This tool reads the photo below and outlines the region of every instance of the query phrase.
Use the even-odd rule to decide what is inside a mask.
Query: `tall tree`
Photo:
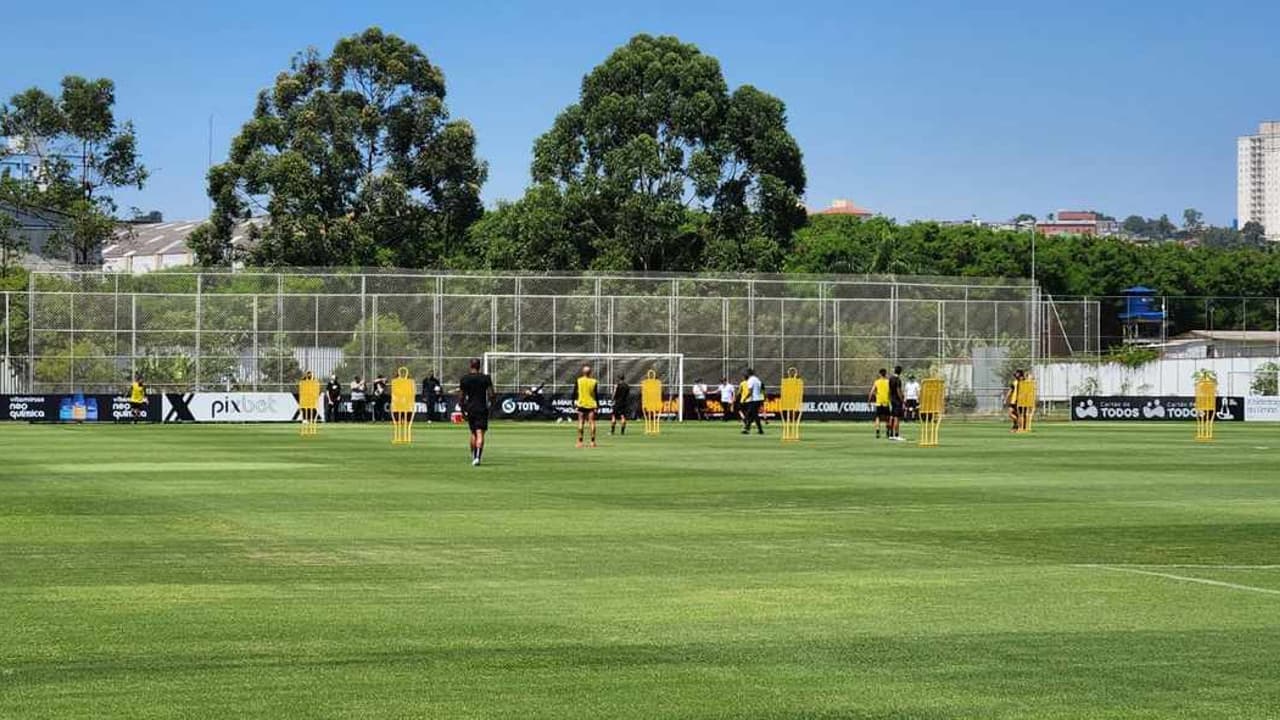
[[[486,165],[475,157],[475,135],[468,122],[450,119],[445,103],[445,76],[416,45],[374,27],[338,41],[327,58],[311,49],[295,57],[289,70],[278,75],[273,88],[260,92],[253,117],[233,140],[228,161],[210,170],[208,191],[215,205],[210,221],[191,241],[201,263],[218,264],[232,260],[231,236],[237,221],[266,212],[269,220],[254,231],[250,260],[260,264],[313,266],[360,265],[420,267],[438,264],[464,242],[468,226],[483,213],[478,192],[487,175]]]
[[[1193,208],[1188,208],[1183,211],[1184,229],[1192,233],[1200,231],[1204,226],[1203,217],[1203,213]]]
[[[1264,226],[1260,223],[1256,221],[1250,221],[1245,224],[1241,230],[1242,238],[1246,245],[1253,247],[1260,247],[1266,243],[1266,234]]]
[[[118,122],[115,116],[115,84],[105,77],[94,80],[69,75],[63,79],[57,97],[35,87],[14,95],[0,110],[0,135],[15,141],[16,151],[32,158],[33,176],[25,179],[7,178],[0,186],[0,198],[33,213],[51,210],[73,217],[53,238],[52,246],[66,248],[69,259],[79,264],[91,262],[114,232],[117,206],[110,192],[125,187],[143,188],[149,173],[140,160],[136,133],[131,122]]]
[[[730,92],[717,61],[676,38],[639,35],[615,51],[583,79],[579,101],[562,111],[549,131],[535,142],[532,172],[535,184],[554,188],[574,214],[585,218],[595,244],[590,265],[629,270],[731,269],[774,269],[791,245],[794,231],[806,222],[801,199],[806,183],[800,148],[786,129],[785,107],[780,100],[749,85]],[[710,215],[707,227],[689,214],[692,209]]]

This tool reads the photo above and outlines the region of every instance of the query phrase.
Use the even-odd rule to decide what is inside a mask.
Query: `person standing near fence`
[[[337,423],[342,400],[342,393],[341,386],[337,378],[336,374],[331,374],[330,378],[325,387],[324,395],[325,403],[325,423]]]
[[[695,416],[698,420],[705,420],[707,400],[707,393],[708,389],[705,383],[700,378],[695,380],[692,389],[693,401]]]
[[[876,438],[880,438],[880,424],[884,423],[886,430],[886,437],[889,437],[888,431],[891,415],[890,387],[886,369],[882,368],[879,371],[879,377],[874,381],[873,386],[868,396],[869,401],[874,403],[875,413],[873,424]]]
[[[625,435],[630,403],[630,395],[631,389],[624,377],[619,377],[616,382],[612,400],[610,435],[614,434],[617,426],[621,423],[621,435]]]
[[[590,365],[584,365],[579,376],[575,382],[572,399],[578,415],[578,427],[576,447],[583,448],[584,436],[584,430],[589,424],[590,432],[590,447],[596,447],[597,427],[597,412],[599,407],[598,390],[598,382],[592,375],[592,369]]]
[[[895,366],[892,375],[889,379],[890,399],[889,440],[898,442],[903,441],[900,434],[901,422],[905,413],[903,387],[901,374],[903,370],[901,366]]]
[[[1019,387],[1024,377],[1023,370],[1015,370],[1013,377],[1007,390],[1005,400],[1008,411],[1008,416],[1012,424],[1011,432],[1017,432],[1020,425],[1020,420],[1017,402],[1019,391]]]
[[[744,375],[744,403],[743,420],[744,424],[742,434],[749,434],[751,426],[755,424],[758,434],[763,436],[764,432],[761,417],[761,411],[764,401],[763,383],[753,369],[747,369]]]
[[[919,402],[921,386],[914,375],[909,375],[904,386],[905,410],[906,419],[909,421],[919,421]]]
[[[360,376],[355,376],[350,385],[351,418],[353,422],[366,422],[367,404],[366,385]]]
[[[430,423],[437,421],[439,416],[438,407],[441,391],[441,387],[439,381],[435,376],[434,372],[430,372],[422,384],[422,388],[423,400],[427,407],[427,421]]]
[[[389,406],[390,399],[388,391],[388,386],[386,377],[380,372],[375,378],[372,388],[373,416],[374,421],[379,422],[384,421],[389,419]]]
[[[735,386],[728,381],[727,377],[722,377],[718,388],[719,398],[722,414],[722,421],[727,422],[731,419],[734,409],[736,390]]]
[[[129,393],[129,400],[131,420],[135,425],[144,416],[147,404],[146,387],[140,374],[133,378]]]

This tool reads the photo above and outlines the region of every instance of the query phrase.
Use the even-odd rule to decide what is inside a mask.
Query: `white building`
[[[184,221],[122,225],[113,241],[103,249],[103,271],[139,274],[174,267],[192,266],[195,260],[194,255],[186,243],[188,237],[205,220],[190,220]],[[239,223],[233,233],[232,244],[238,248],[243,248],[248,238],[250,226],[262,223],[261,217]]]
[[[1252,221],[1263,225],[1268,240],[1280,242],[1280,120],[1260,123],[1258,135],[1238,137],[1238,167],[1237,220],[1240,228]]]

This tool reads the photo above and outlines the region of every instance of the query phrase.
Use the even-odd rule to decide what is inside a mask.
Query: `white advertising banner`
[[[1250,396],[1245,398],[1244,418],[1246,422],[1280,422],[1280,397],[1274,396],[1261,397],[1257,396]]]
[[[246,392],[242,393],[190,393],[165,395],[163,416],[164,422],[211,422],[234,423],[267,422],[290,422],[299,420],[299,407],[296,395],[288,393]]]

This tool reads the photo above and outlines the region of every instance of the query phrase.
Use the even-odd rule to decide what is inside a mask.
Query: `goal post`
[[[536,388],[547,395],[570,392],[583,364],[591,365],[600,384],[602,396],[608,397],[617,381],[624,378],[632,388],[632,398],[638,403],[641,382],[651,370],[663,383],[668,395],[676,401],[675,416],[682,421],[684,417],[684,355],[680,353],[555,353],[493,351],[482,354],[483,371],[492,377],[497,392],[523,392]]]

